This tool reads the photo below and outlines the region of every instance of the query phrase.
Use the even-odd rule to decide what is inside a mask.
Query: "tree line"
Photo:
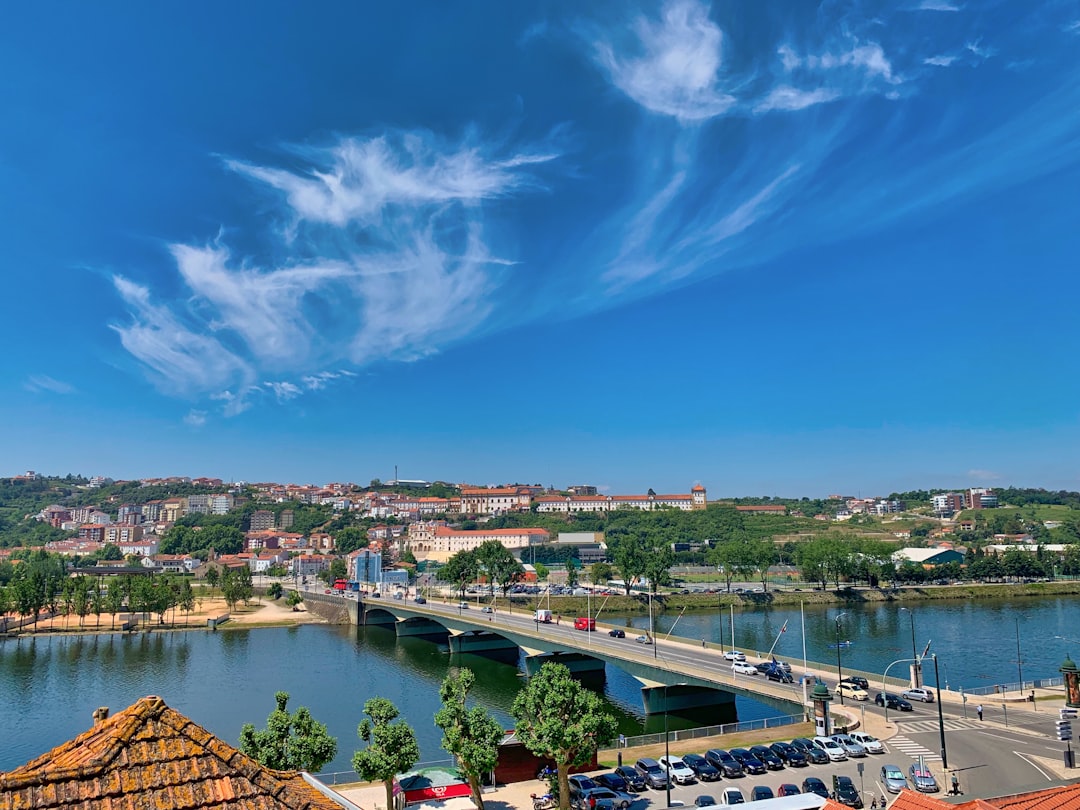
[[[551,785],[559,797],[561,810],[569,809],[569,769],[587,763],[599,748],[613,742],[617,733],[617,719],[606,711],[600,698],[577,682],[563,664],[547,663],[530,679],[510,707],[517,737],[533,755],[554,761],[557,769]],[[467,699],[476,675],[466,667],[448,673],[438,692],[443,704],[432,720],[443,733],[442,747],[455,758],[477,808],[484,810],[483,780],[497,765],[500,744],[505,734],[500,723],[483,707],[468,707]],[[288,693],[278,692],[265,730],[246,723],[241,732],[240,750],[272,769],[317,772],[337,755],[338,741],[303,706],[291,715],[287,710]],[[354,752],[351,763],[361,780],[385,784],[386,807],[393,807],[394,778],[412,768],[419,760],[420,753],[414,729],[400,718],[399,709],[387,698],[373,697],[365,702],[357,734],[365,746]]]

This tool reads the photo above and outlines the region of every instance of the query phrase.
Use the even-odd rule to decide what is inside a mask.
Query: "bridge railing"
[[[325,785],[336,785],[358,783],[363,781],[354,770],[343,772],[322,772],[312,775]],[[434,768],[453,770],[457,768],[456,760],[452,759],[438,760],[418,763],[411,768],[409,772],[414,772]]]
[[[963,690],[965,695],[984,695],[1003,694],[1009,692],[1020,692],[1032,689],[1044,688],[1063,687],[1065,683],[1062,676],[1029,680],[1018,682],[1012,682],[983,687],[967,688]]]
[[[806,719],[802,713],[782,716],[688,729],[673,730],[668,732],[667,737],[669,741],[687,740],[750,731],[775,728],[803,723]],[[659,744],[665,742],[665,733],[656,733],[620,738],[619,748]]]

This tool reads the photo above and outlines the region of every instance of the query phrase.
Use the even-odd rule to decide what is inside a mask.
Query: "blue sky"
[[[4,7],[0,38],[4,127],[0,128],[7,364],[0,407],[1,473],[73,471],[117,477],[176,474],[316,482],[401,477],[683,491],[699,480],[714,494],[822,495],[838,491],[871,494],[922,486],[1022,485],[1080,489],[1076,316],[1080,215],[1080,10],[1076,2],[668,2],[652,3],[184,4]]]

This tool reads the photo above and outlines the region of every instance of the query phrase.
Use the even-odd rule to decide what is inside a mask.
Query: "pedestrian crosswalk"
[[[937,720],[902,721],[899,725],[899,729],[907,733],[914,733],[938,731],[939,725]],[[946,719],[943,724],[946,731],[958,731],[979,728],[981,724],[977,721],[957,718],[953,719]]]
[[[897,736],[890,739],[887,744],[891,750],[895,750],[912,758],[917,760],[921,758],[925,761],[942,761],[940,756],[924,746],[904,736]]]

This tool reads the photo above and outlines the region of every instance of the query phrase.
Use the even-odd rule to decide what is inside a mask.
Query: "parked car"
[[[901,696],[909,700],[915,700],[926,703],[930,703],[934,702],[935,696],[933,691],[925,688],[915,688],[902,691]]]
[[[652,644],[652,639],[646,634],[636,636],[635,641],[638,643],[647,645]]]
[[[833,734],[832,739],[840,745],[849,757],[857,758],[866,757],[867,753],[866,749],[847,734]]]
[[[776,798],[771,788],[765,785],[757,785],[752,788],[750,799],[751,802]]]
[[[865,690],[869,691],[870,685],[866,678],[855,676],[848,676],[843,679],[846,682],[851,683]]]
[[[780,784],[777,794],[778,797],[800,795],[800,790],[797,785],[789,783]]]
[[[571,793],[579,793],[583,791],[595,789],[601,786],[585,774],[573,774],[568,777],[568,782]]]
[[[860,794],[850,777],[842,775],[837,775],[833,777],[834,781],[834,799],[839,802],[849,807],[858,809],[863,807],[863,802]]]
[[[869,733],[856,731],[848,735],[854,741],[862,746],[869,753],[884,753],[884,746],[881,741]]]
[[[609,636],[615,638],[625,638],[625,630],[618,628],[612,628],[608,633]]]
[[[724,652],[724,658],[729,661],[738,662],[745,662],[746,658],[745,654],[737,650],[732,650]]]
[[[610,806],[619,810],[627,810],[638,798],[628,793],[617,791],[604,787],[598,787],[580,793],[579,797],[582,807],[591,809],[591,799],[596,798],[596,807]]]
[[[909,773],[911,784],[918,792],[937,792],[939,788],[933,775],[925,766],[915,763],[910,766]]]
[[[727,805],[741,804],[745,803],[745,799],[740,789],[735,787],[728,787],[723,790],[721,794],[721,803]]]
[[[888,792],[896,794],[908,786],[907,780],[902,771],[896,765],[887,764],[882,766],[880,773],[880,782]]]
[[[630,787],[626,779],[618,773],[613,772],[598,775],[592,778],[594,782],[603,787],[622,792],[631,792]]]
[[[732,665],[733,672],[737,674],[754,675],[758,674],[757,668],[753,665],[748,663],[735,661]]]
[[[812,793],[826,799],[830,798],[829,792],[825,784],[820,778],[814,777],[807,777],[802,784],[802,794]]]
[[[839,683],[834,692],[839,696],[846,697],[858,701],[865,701],[869,699],[869,695],[866,690],[851,683],[845,681]]]
[[[706,807],[715,806],[717,803],[715,798],[710,795],[700,795],[695,798],[694,803],[696,807]]]
[[[705,752],[706,760],[719,770],[725,778],[737,778],[745,775],[744,770],[739,762],[728,751],[721,749],[711,749]]]
[[[813,741],[815,746],[824,751],[828,757],[830,761],[847,761],[847,755],[843,748],[835,741],[831,737],[816,736]]]
[[[893,693],[887,693],[879,692],[875,697],[874,702],[879,706],[886,706],[890,709],[895,709],[901,711],[913,711],[913,707],[910,702]]]
[[[639,792],[644,791],[647,787],[645,780],[633,765],[622,765],[615,769],[614,774],[624,779],[628,788],[633,792]]]
[[[649,787],[658,790],[667,788],[668,783],[668,779],[665,771],[655,759],[649,758],[641,758],[635,763],[635,767],[644,780]]]
[[[751,754],[764,763],[767,769],[772,770],[780,770],[784,768],[784,763],[782,759],[768,747],[761,745],[754,745],[749,749]]]
[[[739,763],[745,772],[752,775],[759,775],[766,773],[766,766],[751,753],[748,749],[742,748],[734,748],[729,752]]]
[[[806,754],[790,743],[780,741],[769,746],[773,753],[777,756],[789,767],[806,767],[809,763]]]
[[[828,754],[821,748],[817,746],[808,738],[796,738],[792,740],[791,745],[806,756],[809,763],[814,764],[827,764],[830,760]]]
[[[682,756],[683,762],[692,769],[699,780],[707,782],[720,780],[721,776],[721,772],[702,755],[690,753]]]
[[[696,780],[696,776],[694,770],[687,766],[680,757],[676,756],[666,757],[659,757],[660,766],[667,771],[672,782],[676,784],[682,785],[693,784]]]

